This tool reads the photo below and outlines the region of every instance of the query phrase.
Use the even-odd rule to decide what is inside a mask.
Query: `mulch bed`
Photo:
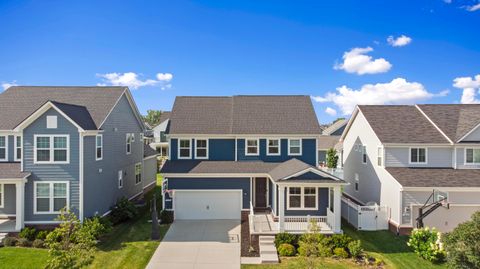
[[[249,227],[248,214],[242,214],[241,227],[241,256],[244,257],[258,257],[260,256],[259,251],[259,236],[257,235],[250,236],[249,231]]]

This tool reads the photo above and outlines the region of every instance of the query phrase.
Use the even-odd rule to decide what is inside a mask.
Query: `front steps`
[[[275,236],[260,236],[259,239],[260,257],[262,265],[263,264],[275,264],[279,262],[279,261],[276,248],[274,242]]]

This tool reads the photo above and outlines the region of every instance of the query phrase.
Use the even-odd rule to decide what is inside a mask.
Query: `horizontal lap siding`
[[[23,134],[24,150],[24,170],[32,174],[28,179],[25,188],[25,221],[53,221],[57,216],[56,214],[40,215],[34,215],[34,192],[34,182],[39,181],[70,181],[70,187],[69,191],[70,195],[70,207],[78,216],[79,208],[79,135],[78,130],[75,126],[53,109],[50,109],[24,130]],[[44,134],[49,135],[54,134],[69,135],[70,157],[70,164],[34,164],[34,134]],[[46,129],[46,116],[57,116],[58,124],[58,129]]]
[[[143,171],[144,169],[143,176],[143,186],[146,187],[155,182],[156,182],[156,178],[158,169],[157,159],[156,157],[152,157],[144,160],[144,164]]]
[[[327,206],[328,208],[329,201],[328,197],[329,193],[328,188],[318,188],[318,210],[288,210],[287,207],[287,202],[288,188],[286,188],[285,191],[285,216],[304,216],[308,215],[315,216],[326,216],[327,212],[326,211]]]
[[[182,190],[180,189],[187,190],[230,190],[236,190],[241,189],[242,191],[243,209],[248,209],[250,206],[250,178],[168,178],[168,190]],[[171,201],[167,201],[167,200],[172,198],[167,194],[166,195],[166,209],[172,209]]]
[[[3,187],[3,191],[2,195],[4,196],[4,203],[2,208],[0,208],[0,216],[5,215],[15,215],[16,213],[16,188],[14,184],[4,184]]]
[[[398,148],[387,147],[385,150],[385,166],[388,167],[452,167],[452,150],[449,148],[427,148],[427,164],[409,164],[409,154],[410,148],[406,147]]]

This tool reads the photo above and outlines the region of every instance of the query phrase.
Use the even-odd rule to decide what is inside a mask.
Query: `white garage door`
[[[240,219],[242,204],[241,197],[241,191],[237,190],[224,190],[220,191],[210,190],[198,190],[192,191],[176,190],[174,194],[174,209],[175,219],[182,220],[207,219]]]

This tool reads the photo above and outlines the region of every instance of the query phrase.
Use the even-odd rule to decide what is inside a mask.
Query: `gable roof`
[[[347,125],[348,121],[347,119],[340,119],[338,120],[326,128],[322,131],[322,135],[330,135],[340,129],[346,125]]]
[[[313,134],[319,134],[321,130],[309,96],[243,96],[221,97],[192,97],[184,96],[176,98],[170,119],[169,134]]]
[[[169,119],[171,114],[171,112],[169,111],[162,111],[161,114],[159,124],[160,124]]]
[[[445,135],[449,137],[452,141],[457,142],[461,140],[467,134],[480,124],[480,104],[429,104],[425,105],[417,105],[442,131]]]
[[[22,172],[21,169],[21,163],[17,162],[13,163],[0,163],[0,180],[3,179],[13,179],[24,178],[28,177],[31,173],[27,172]]]
[[[46,103],[50,101],[80,125],[85,127],[90,130],[99,128],[122,95],[129,89],[125,87],[75,87],[31,86],[12,86],[0,94],[0,130],[11,130],[31,115]]]
[[[318,139],[318,143],[317,148],[319,150],[327,150],[333,148],[339,143],[340,137],[340,136],[321,135]]]
[[[153,149],[153,148],[146,144],[144,144],[144,158],[150,157],[152,156],[156,156],[158,155],[157,151]]]
[[[374,131],[382,143],[411,143],[450,144],[446,137],[425,117],[417,107],[410,105],[361,105],[357,108],[363,114]],[[352,115],[352,121],[354,118]]]

